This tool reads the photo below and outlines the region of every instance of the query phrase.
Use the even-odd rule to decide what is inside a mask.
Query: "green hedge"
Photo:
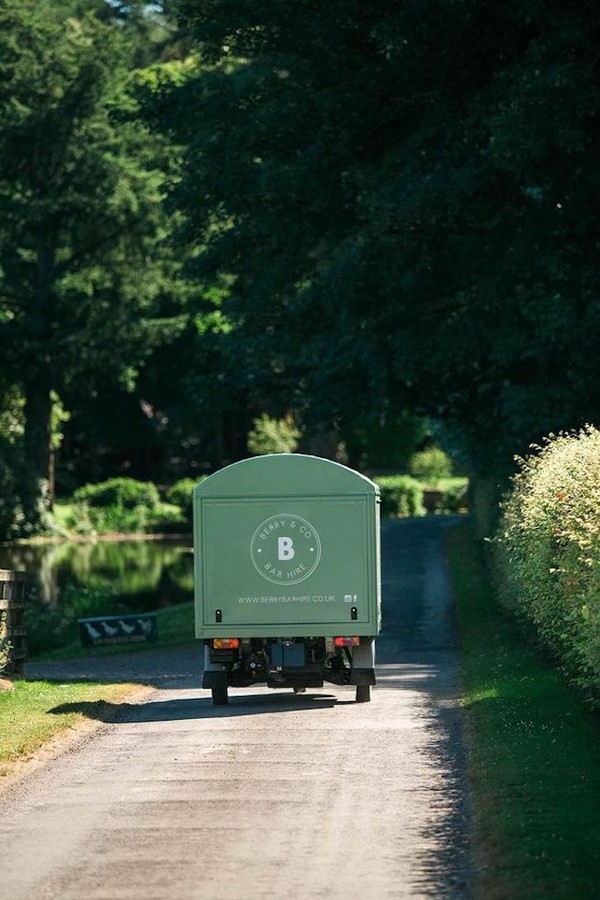
[[[413,516],[421,516],[425,514],[425,509],[423,503],[423,485],[409,476],[381,476],[374,479],[380,490],[381,496],[381,511],[383,517],[390,517],[401,518]]]
[[[581,685],[600,694],[600,430],[588,427],[576,435],[553,436],[531,456],[519,462],[519,471],[513,480],[512,490],[502,506],[502,514],[494,546],[494,564],[501,600],[531,626],[542,641],[576,678]]]
[[[437,514],[453,514],[466,512],[468,508],[468,479],[464,477],[450,477],[441,480],[437,488],[424,488],[424,505],[427,512]]]
[[[436,490],[429,489],[421,482],[407,475],[374,477],[374,481],[380,488],[382,504],[382,517],[400,518],[425,515],[429,511],[437,514],[465,512],[468,505],[467,501],[468,479],[463,477],[447,478],[441,480]]]

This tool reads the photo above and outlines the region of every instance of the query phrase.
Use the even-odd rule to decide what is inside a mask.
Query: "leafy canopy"
[[[165,140],[152,134],[138,115],[136,102],[129,86],[133,49],[123,28],[93,13],[100,4],[6,1],[0,10],[0,336],[6,349],[2,377],[7,385],[19,385],[25,400],[25,455],[33,494],[37,482],[48,474],[53,389],[66,403],[108,381],[131,387],[141,360],[165,331],[158,315],[164,295],[171,290],[177,265],[165,244],[171,225],[163,204],[167,183],[174,174]]]
[[[566,6],[562,3],[423,0],[319,3],[303,0],[290,4],[251,0],[179,0],[180,21],[195,37],[205,67],[182,88],[166,119],[187,144],[187,175],[180,195],[197,241],[209,247],[199,261],[207,274],[228,273],[235,282],[225,308],[237,328],[231,344],[242,377],[254,397],[277,398],[319,419],[348,421],[359,411],[379,417],[405,403],[454,425],[467,452],[482,467],[509,459],[513,450],[553,427],[574,425],[597,415],[600,404],[596,349],[600,332],[597,267],[597,217],[600,183],[595,146],[598,117],[600,10],[592,0]]]

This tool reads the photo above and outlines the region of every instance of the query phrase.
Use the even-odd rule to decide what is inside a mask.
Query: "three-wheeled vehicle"
[[[211,690],[214,705],[228,703],[228,688],[266,683],[269,688],[287,688],[299,692],[323,686],[324,682],[355,685],[357,702],[370,701],[371,685],[375,684],[374,643],[380,628],[380,581],[379,490],[371,480],[336,462],[299,454],[279,454],[256,457],[226,467],[200,483],[194,490],[194,526],[196,635],[204,644],[203,687]]]

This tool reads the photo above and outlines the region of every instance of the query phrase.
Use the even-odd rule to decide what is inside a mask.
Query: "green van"
[[[299,691],[322,686],[324,681],[355,685],[357,702],[370,701],[370,686],[374,684],[374,640],[381,626],[379,490],[372,481],[341,464],[302,454],[277,454],[252,458],[226,467],[200,483],[194,490],[194,544],[196,637],[204,641],[203,687],[211,690],[214,705],[228,702],[228,687],[248,687],[258,683]]]

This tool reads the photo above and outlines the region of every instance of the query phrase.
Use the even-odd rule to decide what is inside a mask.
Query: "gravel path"
[[[383,533],[385,629],[378,642],[378,684],[371,704],[355,704],[352,688],[330,687],[300,696],[261,688],[232,691],[229,707],[213,707],[200,685],[199,654],[195,648],[52,664],[54,678],[92,677],[141,681],[157,688],[141,701],[123,704],[112,721],[71,753],[64,754],[16,787],[0,804],[0,838],[3,850],[3,883],[10,886],[10,900],[80,900],[215,900],[341,898],[357,894],[368,900],[391,898],[467,898],[469,881],[468,812],[461,710],[458,702],[451,599],[443,560],[443,534],[447,519],[385,523]],[[49,677],[48,666],[30,667],[31,676]]]

